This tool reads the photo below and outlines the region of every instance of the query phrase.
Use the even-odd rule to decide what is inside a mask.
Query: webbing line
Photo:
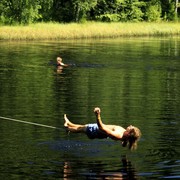
[[[42,124],[31,122],[19,120],[17,119],[9,118],[1,116],[0,115],[0,119],[3,119],[17,122],[22,123],[29,124],[33,125],[38,126],[49,128],[55,129],[59,129],[59,130],[63,128],[60,128],[52,126]]]

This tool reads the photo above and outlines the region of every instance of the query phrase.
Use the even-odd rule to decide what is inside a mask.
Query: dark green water
[[[10,121],[0,118],[0,178],[6,179],[104,179],[180,179],[179,135],[180,103],[180,38],[172,38],[150,39],[130,39],[75,41],[45,42],[0,42],[0,116],[62,128],[58,130]],[[115,142],[111,140],[89,140],[85,135],[77,134],[67,135],[63,128],[63,116],[65,112],[74,123],[90,123],[96,121],[92,110],[97,106],[101,107],[103,123],[117,124],[125,127],[131,124],[140,128],[143,134],[136,151],[132,152],[125,148],[121,147],[119,142]],[[63,70],[57,70],[54,64],[59,53],[65,62],[73,65]]]

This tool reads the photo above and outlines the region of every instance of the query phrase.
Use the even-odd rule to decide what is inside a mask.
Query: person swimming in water
[[[56,60],[57,60],[57,73],[60,74],[61,74],[64,67],[68,67],[69,65],[68,64],[64,64],[62,61],[62,59],[59,55]]]
[[[122,141],[122,146],[124,147],[128,146],[130,150],[135,150],[137,147],[137,143],[141,136],[141,131],[136,127],[131,125],[129,126],[125,129],[123,127],[115,125],[107,125],[102,122],[101,117],[100,115],[101,111],[99,107],[95,107],[94,111],[96,118],[97,123],[81,125],[82,124],[75,124],[73,123],[68,119],[66,114],[64,114],[64,119],[65,121],[64,126],[69,132],[78,133],[84,133],[89,137],[87,138],[93,139],[97,138],[99,139],[108,138],[108,137],[114,140],[118,140]]]
[[[58,56],[57,59],[57,66],[60,67],[58,66],[65,67],[70,66],[68,64],[64,64],[62,61],[62,58]]]

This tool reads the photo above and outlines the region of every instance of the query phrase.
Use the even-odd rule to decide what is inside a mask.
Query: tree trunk
[[[180,0],[175,0],[175,13],[177,16],[178,5],[179,7],[179,2],[178,1]]]

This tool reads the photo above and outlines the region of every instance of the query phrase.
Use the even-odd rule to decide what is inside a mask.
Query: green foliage
[[[175,20],[176,16],[175,18],[175,3],[171,3],[169,4],[168,15],[168,19],[171,20]]]
[[[127,0],[117,0],[113,1],[105,0],[100,0],[95,9],[96,12],[94,13],[96,18],[96,19],[108,22],[116,22],[120,21],[124,22],[129,21],[141,21],[143,16],[143,13],[141,9],[145,4],[144,2],[139,2],[136,0],[131,0],[133,1]]]
[[[178,16],[175,12],[175,0],[119,0],[35,0],[1,0],[0,7],[0,23],[7,24],[28,24],[41,21],[49,22],[47,21],[66,22],[85,22],[88,20],[96,20],[106,22],[127,22],[150,21],[148,22],[156,21],[160,21],[161,19],[170,21],[177,20]]]
[[[75,0],[72,2],[74,9],[74,18],[75,22],[77,22],[81,21],[86,18],[87,14],[87,11],[88,13],[91,9],[92,8],[97,4],[97,0],[83,0],[85,1],[79,0]]]
[[[57,1],[59,0],[54,0],[53,6],[52,9],[53,13],[52,16],[55,21],[64,22],[82,22],[88,19],[88,15],[91,9],[93,9],[96,4],[97,4],[97,0],[65,0]]]
[[[141,21],[143,16],[143,12],[142,12],[141,8],[143,5],[143,3],[136,2],[138,1],[136,0],[133,2],[134,1],[130,1],[130,3],[127,7],[126,5],[125,12],[126,16],[127,16],[125,20],[126,21],[132,21],[134,22]]]
[[[31,0],[2,0],[2,2],[0,6],[1,22],[5,23],[6,24],[12,24],[16,23],[21,24],[27,24],[35,22],[39,20],[39,19],[43,19],[43,13],[44,15],[46,11],[51,8],[53,0],[47,0],[49,1],[41,0],[35,0],[37,1]],[[39,11],[43,8],[44,11],[43,12]]]
[[[160,19],[161,15],[161,7],[158,5],[152,5],[154,6],[149,6],[148,5],[147,10],[145,14],[146,17],[148,22],[153,22],[154,21],[155,22],[160,21],[161,17]]]
[[[118,22],[120,19],[120,15],[118,14],[104,14],[96,17],[99,21],[106,22]]]
[[[39,1],[27,0],[3,0],[1,6],[2,9],[3,7],[3,11],[1,8],[1,20],[5,21],[4,22],[4,23],[11,24],[15,23],[24,24],[28,24],[36,21],[40,16],[39,12],[37,11],[42,7],[39,5]]]
[[[40,0],[39,2],[40,8],[38,9],[39,15],[38,19],[36,20],[43,21],[52,21],[52,14],[53,8],[52,10],[54,0]]]
[[[171,20],[169,21],[177,20],[177,16],[179,15],[175,14],[175,12],[176,0],[169,0],[167,1],[161,0],[162,14],[162,18],[167,21]]]
[[[38,14],[38,10],[42,7],[40,5],[34,6],[36,7],[30,6],[30,7],[23,9],[21,16],[22,14],[22,19],[20,23],[24,24],[28,24],[33,22],[40,18],[41,17],[39,13]]]

